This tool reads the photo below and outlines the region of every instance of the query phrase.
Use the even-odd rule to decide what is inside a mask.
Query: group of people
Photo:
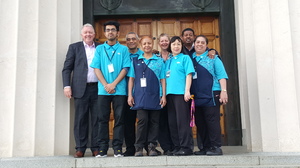
[[[64,91],[65,96],[69,98],[74,97],[75,110],[74,133],[76,148],[75,158],[84,157],[88,141],[89,117],[90,113],[92,130],[90,148],[94,157],[106,157],[109,146],[109,125],[111,106],[114,113],[114,121],[112,145],[115,157],[130,156],[144,156],[144,148],[148,156],[156,156],[162,153],[156,149],[158,141],[165,154],[169,156],[200,155],[222,155],[220,123],[220,105],[228,102],[226,87],[227,75],[223,64],[215,49],[208,49],[208,40],[204,35],[195,36],[194,30],[190,28],[183,29],[181,36],[170,37],[164,33],[159,36],[158,41],[161,51],[157,54],[153,47],[154,43],[153,38],[149,36],[140,37],[134,32],[129,32],[126,36],[127,47],[118,43],[119,29],[119,23],[115,21],[104,22],[104,34],[107,40],[104,44],[94,43],[95,31],[91,24],[85,24],[81,31],[82,41],[70,44],[62,72]],[[193,152],[193,139],[191,125],[194,115],[197,128],[197,144],[200,151]],[[124,139],[127,151],[123,153],[122,148]],[[192,101],[195,106],[191,106]]]

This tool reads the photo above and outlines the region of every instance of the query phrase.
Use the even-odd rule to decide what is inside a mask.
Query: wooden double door
[[[204,16],[175,17],[159,17],[155,16],[145,17],[138,17],[130,16],[132,17],[122,18],[118,17],[107,19],[101,19],[95,20],[96,40],[101,43],[107,40],[104,34],[103,23],[110,20],[117,20],[120,24],[120,31],[118,41],[122,44],[126,45],[125,37],[128,32],[136,32],[140,37],[145,35],[149,35],[153,37],[154,41],[154,48],[160,50],[157,38],[162,33],[167,33],[170,37],[175,35],[180,36],[183,29],[187,28],[191,28],[195,31],[195,35],[204,35],[208,38],[209,42],[208,46],[215,49],[220,52],[219,25],[219,21],[218,17]],[[226,134],[224,115],[225,114],[223,106],[221,107],[221,125],[222,137],[225,138]],[[114,123],[112,112],[111,114],[110,129],[110,137],[111,139],[113,134],[112,130]],[[197,129],[193,128],[194,139],[196,136],[196,130]]]
[[[95,24],[96,34],[96,40],[102,43],[106,40],[105,35],[104,37],[103,23],[110,20],[117,20],[120,24],[120,33],[118,39],[120,43],[126,45],[125,37],[128,32],[136,32],[140,37],[146,35],[151,35],[154,39],[154,48],[159,49],[157,37],[162,33],[166,33],[170,36],[176,36],[174,35],[180,36],[183,29],[188,28],[192,28],[195,32],[196,36],[201,34],[207,36],[209,40],[208,46],[211,48],[215,48],[216,50],[220,51],[219,30],[219,22],[217,17],[159,17],[139,18],[129,17],[131,18],[117,19],[118,18],[102,19],[96,20]]]

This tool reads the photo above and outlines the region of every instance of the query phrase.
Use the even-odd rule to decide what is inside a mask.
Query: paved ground
[[[294,153],[248,153],[245,148],[240,146],[227,146],[223,148],[224,156],[163,156],[151,157],[147,156],[141,157],[131,157],[113,158],[113,152],[110,150],[107,158],[98,158],[92,157],[91,153],[86,153],[86,157],[76,159],[71,156],[62,156],[40,157],[5,158],[0,158],[0,168],[97,168],[95,167],[104,168],[113,168],[122,167],[127,168],[131,167],[136,168],[140,167],[151,168],[161,168],[165,167],[174,168],[192,168],[199,167],[216,168],[214,167],[223,168],[231,168],[235,167],[252,168],[256,167],[271,168],[271,167],[278,168],[300,168],[300,152]]]

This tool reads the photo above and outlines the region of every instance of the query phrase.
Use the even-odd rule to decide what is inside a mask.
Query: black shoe
[[[127,151],[123,153],[124,157],[130,156],[134,156],[135,152],[136,151]]]
[[[222,149],[219,147],[215,148],[212,148],[207,151],[206,155],[210,156],[219,155],[223,155]]]
[[[179,151],[174,153],[175,156],[183,156],[192,155],[193,153],[193,151],[191,149],[187,148],[181,148]]]
[[[174,156],[174,153],[178,152],[180,149],[181,148],[175,148],[174,150],[168,152],[170,153],[167,153],[167,156]]]
[[[163,152],[163,156],[164,155],[170,156],[172,151],[168,150],[167,150]],[[173,153],[172,154],[173,156]]]
[[[206,155],[207,151],[207,149],[202,149],[200,151],[196,151],[195,150],[194,155]]]

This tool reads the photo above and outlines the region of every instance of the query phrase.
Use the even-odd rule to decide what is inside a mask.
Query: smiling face
[[[194,48],[195,46],[195,51],[197,55],[201,55],[202,54],[206,51],[207,45],[206,39],[203,37],[197,37],[195,41]]]
[[[108,41],[115,41],[117,38],[119,33],[114,25],[106,25],[104,34]]]
[[[183,42],[185,46],[192,46],[192,45],[194,41],[195,36],[193,32],[189,30],[188,30],[184,32],[182,38]]]
[[[135,34],[128,34],[126,40],[127,48],[128,46],[129,50],[133,50],[137,49],[138,45],[138,39]]]
[[[167,50],[168,47],[170,42],[169,38],[166,36],[161,36],[159,40],[159,45],[162,50]]]
[[[177,39],[173,42],[172,42],[170,46],[171,46],[171,50],[173,55],[175,56],[181,53],[182,47],[182,42]]]
[[[141,39],[141,45],[142,49],[144,52],[145,53],[152,53],[153,46],[153,42],[152,38],[148,37],[145,37]]]
[[[93,28],[94,27],[88,26],[84,26],[81,31],[81,36],[83,40],[86,44],[91,45],[93,44],[93,41],[95,37],[95,32]]]

